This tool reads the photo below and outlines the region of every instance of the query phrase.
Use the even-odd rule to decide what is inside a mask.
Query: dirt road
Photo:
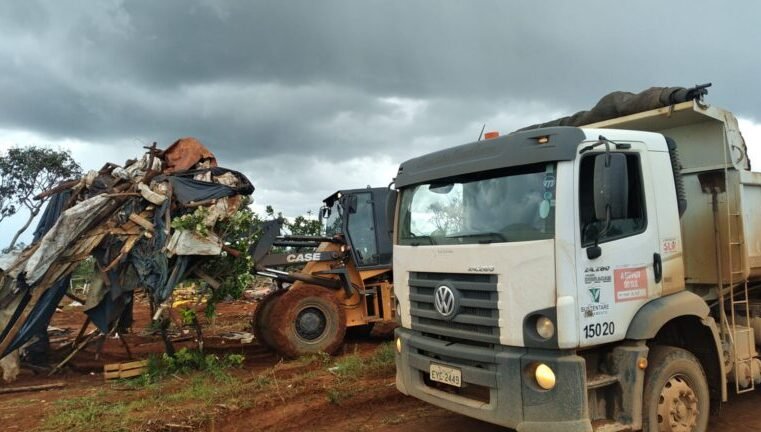
[[[401,395],[394,386],[393,345],[382,339],[357,339],[348,341],[341,356],[331,358],[318,356],[285,362],[261,351],[261,347],[210,337],[205,348],[218,353],[230,352],[246,354],[246,363],[243,368],[225,371],[223,375],[201,372],[174,375],[159,382],[141,385],[128,382],[105,383],[100,372],[103,362],[123,361],[124,351],[118,340],[109,339],[105,344],[100,359],[95,359],[93,350],[85,351],[74,360],[73,367],[52,378],[26,371],[13,386],[22,386],[64,381],[66,388],[41,392],[0,395],[0,431],[91,431],[108,432],[208,431],[221,432],[267,431],[271,432],[338,431],[367,432],[472,432],[504,432],[508,430],[449,412]],[[761,431],[761,392],[733,397],[711,421],[709,431],[714,432]],[[251,303],[239,302],[221,306],[216,323],[210,327],[221,333],[243,329],[252,309]],[[155,338],[133,335],[128,338],[135,356],[161,352],[164,346]],[[81,315],[68,310],[56,315],[53,325],[76,330],[81,323]],[[137,321],[146,321],[147,317],[140,313]]]

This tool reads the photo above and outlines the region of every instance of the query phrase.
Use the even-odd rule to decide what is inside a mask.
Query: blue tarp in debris
[[[70,275],[58,281],[43,294],[38,302],[34,306],[28,318],[4,353],[0,353],[0,358],[21,347],[36,335],[40,336],[44,333],[46,339],[48,323],[69,286]],[[65,191],[52,196],[34,232],[34,241],[36,242],[53,227],[64,211],[64,207],[71,195],[70,191]],[[4,340],[7,333],[17,320],[30,299],[30,287],[26,286],[22,276],[18,282],[19,294],[24,296],[12,319],[3,331],[0,341]]]

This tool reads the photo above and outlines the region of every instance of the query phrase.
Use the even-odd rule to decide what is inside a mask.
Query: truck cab
[[[726,290],[754,278],[754,251],[733,249],[742,223],[736,202],[751,182],[745,146],[730,113],[692,101],[584,127],[541,127],[447,149],[401,163],[395,182],[399,193],[394,233],[394,283],[401,326],[397,331],[397,386],[402,392],[456,412],[522,431],[586,431],[597,430],[704,431],[710,409],[725,400],[732,362],[741,357],[752,366],[755,348],[745,329],[735,323],[735,306],[743,296],[733,296],[731,308],[725,308]],[[680,161],[676,146],[687,150],[687,170]]]

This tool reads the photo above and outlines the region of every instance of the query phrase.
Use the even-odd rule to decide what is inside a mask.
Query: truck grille
[[[499,343],[499,319],[497,281],[497,275],[411,272],[409,279],[412,325],[412,329],[432,335],[464,341],[473,341],[492,344]],[[447,320],[435,310],[434,303],[434,291],[443,283],[456,289],[460,296],[460,307],[456,317]]]

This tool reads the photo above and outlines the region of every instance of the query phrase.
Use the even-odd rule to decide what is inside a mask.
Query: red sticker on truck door
[[[647,271],[645,267],[640,268],[618,269],[614,269],[614,280],[615,302],[621,302],[645,299],[648,297],[648,288]]]

